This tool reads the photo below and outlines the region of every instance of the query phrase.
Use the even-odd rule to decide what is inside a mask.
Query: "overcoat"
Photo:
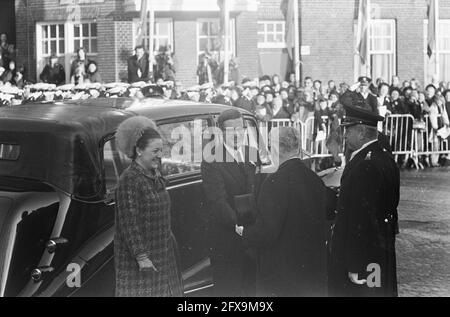
[[[117,191],[116,228],[114,244],[115,252],[116,296],[137,297],[157,297],[182,296],[181,279],[178,268],[176,254],[176,244],[171,229],[170,198],[165,186],[165,180],[156,174],[148,171],[134,161],[129,168],[121,175]],[[158,271],[140,271],[136,256],[146,253]]]
[[[342,177],[335,224],[331,241],[331,269],[329,281],[330,294],[334,296],[397,296],[397,286],[395,240],[398,233],[398,218],[397,209],[399,201],[399,195],[400,181],[399,170],[391,154],[378,141],[361,150],[347,165]],[[381,283],[380,287],[359,286],[350,282],[348,272],[358,273],[358,279],[364,279],[374,272],[368,265],[379,265],[381,274],[380,279]],[[377,279],[371,279],[373,283]]]
[[[128,64],[128,79],[129,83],[133,83],[141,81],[148,81],[149,77],[149,66],[148,55],[146,52],[143,57],[140,59],[137,58],[137,55],[134,55],[129,58],[127,62]],[[139,69],[141,72],[141,76],[139,77],[137,72],[138,72]]]
[[[266,179],[262,185],[258,199],[256,221],[254,225],[244,228],[243,237],[246,247],[257,247],[257,296],[327,296],[326,247],[326,187],[320,178],[299,159],[292,159],[282,164],[277,172]]]

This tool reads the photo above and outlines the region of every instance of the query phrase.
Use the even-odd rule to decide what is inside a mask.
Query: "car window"
[[[159,128],[164,139],[164,151],[162,161],[162,174],[167,177],[200,171],[203,151],[203,146],[204,142],[203,137],[203,131],[208,128],[208,120],[204,118],[198,118],[180,122],[160,125]]]
[[[164,146],[162,162],[162,172],[164,176],[169,177],[200,171],[202,148],[205,141],[202,137],[202,133],[208,126],[208,118],[192,118],[181,122],[163,124],[159,126],[164,142]],[[126,168],[130,166],[131,160],[119,151],[114,138],[105,143],[103,150],[105,182],[107,193],[113,193],[116,187],[120,176]]]

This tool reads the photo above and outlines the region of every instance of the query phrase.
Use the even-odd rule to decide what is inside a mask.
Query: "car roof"
[[[128,98],[102,98],[80,101],[41,103],[33,103],[10,107],[0,108],[0,144],[15,144],[20,145],[20,154],[16,161],[0,160],[0,178],[7,178],[11,177],[35,180],[47,183],[82,200],[98,200],[104,194],[105,190],[103,171],[103,156],[102,143],[107,136],[112,136],[121,122],[136,115],[142,115],[159,122],[166,119],[203,115],[216,115],[230,108],[229,106],[196,103],[188,101],[156,99],[135,100]],[[251,114],[241,109],[242,114]]]
[[[81,123],[89,118],[96,117],[100,117],[104,119],[111,119],[115,117],[131,116],[139,114],[148,116],[156,121],[169,118],[172,116],[178,116],[199,115],[209,113],[219,113],[231,107],[221,105],[205,104],[188,101],[156,99],[146,99],[139,101],[128,98],[100,98],[98,99],[89,99],[82,101],[72,101],[45,103],[32,103],[11,107],[4,107],[0,108],[0,120],[4,118],[20,120],[25,120],[29,123],[33,122],[48,122],[49,125],[56,122],[68,124],[72,122]]]

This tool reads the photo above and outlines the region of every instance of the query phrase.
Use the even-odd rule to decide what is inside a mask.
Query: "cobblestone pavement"
[[[397,261],[399,289],[399,296],[407,297],[412,296],[450,296],[450,168],[441,168],[419,171],[402,171],[401,201],[399,206],[400,232],[397,241]]]

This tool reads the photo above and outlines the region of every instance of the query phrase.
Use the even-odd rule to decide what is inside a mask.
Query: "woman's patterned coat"
[[[165,180],[157,173],[149,172],[134,161],[129,168],[121,175],[117,191],[116,225],[115,244],[116,296],[130,296],[134,297],[182,296],[181,278],[178,269],[176,258],[175,241],[171,231],[170,198],[165,186]],[[158,271],[140,272],[136,256],[146,253]]]

